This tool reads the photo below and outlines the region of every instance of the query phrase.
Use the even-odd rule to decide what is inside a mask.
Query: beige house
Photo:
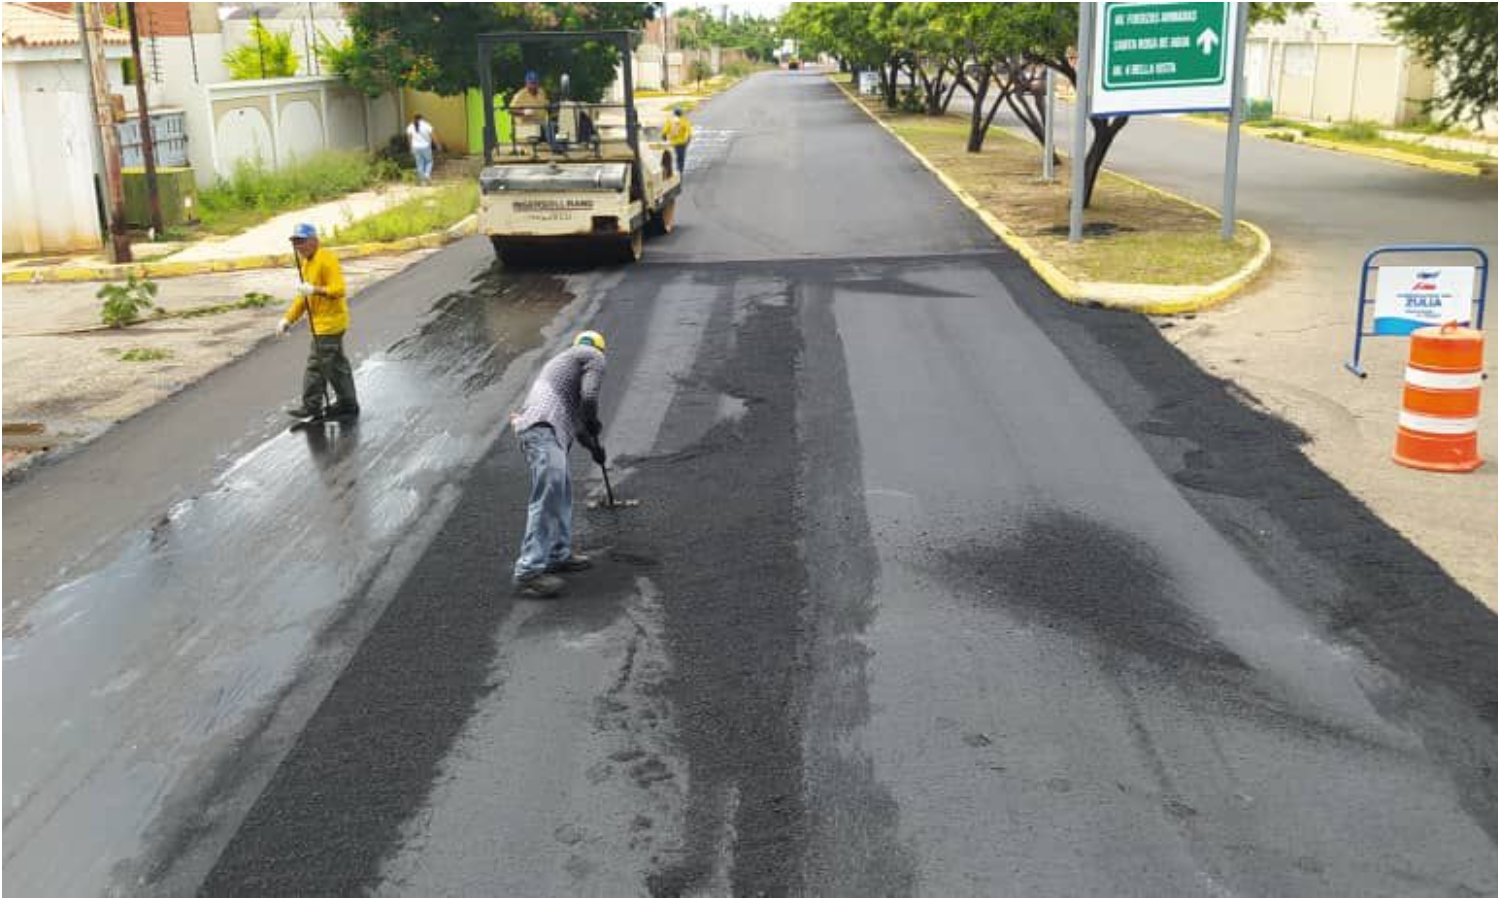
[[[1423,102],[1433,97],[1440,77],[1385,30],[1381,13],[1365,4],[1318,3],[1305,12],[1290,15],[1284,24],[1262,23],[1252,29],[1247,40],[1245,66],[1247,97],[1253,100],[1270,100],[1274,116],[1318,122],[1370,121],[1389,126],[1406,125],[1422,117]],[[1494,115],[1487,117],[1490,130],[1494,129]]]
[[[1433,73],[1408,50],[1384,33],[1378,11],[1353,4],[1319,3],[1306,12],[1291,15],[1285,24],[1264,23],[1253,28],[1247,40],[1245,67],[1248,98],[1270,100],[1275,116],[1321,122],[1371,121],[1390,126],[1408,124],[1421,115],[1421,103],[1432,96]]]

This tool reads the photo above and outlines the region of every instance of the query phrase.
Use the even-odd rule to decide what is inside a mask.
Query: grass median
[[[857,97],[859,101],[1054,266],[1074,281],[1164,285],[1209,285],[1236,274],[1260,252],[1259,237],[1251,230],[1239,225],[1231,243],[1219,239],[1220,218],[1215,212],[1174,198],[1107,171],[1100,174],[1090,207],[1085,211],[1085,240],[1078,245],[1068,243],[1071,164],[1064,158],[1055,169],[1056,181],[1050,184],[1040,181],[1041,147],[998,128],[991,131],[980,154],[966,152],[967,119],[895,113],[885,110],[879,98]]]

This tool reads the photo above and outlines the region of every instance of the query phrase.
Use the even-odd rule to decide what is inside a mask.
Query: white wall
[[[1251,36],[1290,42],[1389,43],[1393,41],[1384,29],[1384,20],[1378,11],[1361,4],[1345,3],[1315,3],[1307,12],[1289,14],[1284,24],[1260,23],[1252,29]]]
[[[187,37],[161,37],[156,39],[157,45],[155,56],[149,50],[149,41],[143,40],[143,57],[147,71],[148,102],[153,109],[169,108],[183,110],[188,138],[188,158],[200,188],[210,186],[214,180],[213,143],[210,137],[212,125],[207,98],[207,85],[227,81],[230,75],[222,62],[224,47],[222,36],[215,32]],[[125,91],[128,109],[135,110],[135,92],[132,86]],[[160,63],[159,73],[152,70],[153,58]],[[196,48],[197,64],[195,70],[193,56]]]
[[[229,82],[207,87],[205,104],[212,127],[213,152],[209,171],[225,178],[232,174],[237,161],[259,159],[267,166],[277,167],[325,149],[377,149],[402,128],[400,104],[392,94],[369,101],[334,76],[312,77]]]
[[[96,154],[93,116],[87,76],[76,47],[8,50],[3,65],[4,101],[0,114],[4,136],[4,218],[3,253],[64,252],[97,248],[102,245],[94,180]],[[118,64],[107,66],[111,93],[123,93]],[[109,55],[118,59],[121,51],[111,48]]]

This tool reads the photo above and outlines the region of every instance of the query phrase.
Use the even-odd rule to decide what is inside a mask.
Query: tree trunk
[[[984,104],[989,92],[991,80],[987,71],[972,91],[972,100],[970,122],[970,131],[966,148],[967,152],[976,153],[981,151],[984,139]]]
[[[925,103],[924,113],[929,116],[939,116],[945,113],[947,104],[944,98],[945,94],[951,98],[951,90],[946,81],[947,70],[945,65],[940,65],[937,70],[935,76],[928,78],[925,69],[919,69],[922,79]]]
[[[1095,133],[1094,139],[1087,153],[1085,161],[1085,183],[1084,206],[1088,207],[1091,203],[1092,195],[1098,175],[1112,143],[1117,135],[1130,120],[1130,116],[1119,116],[1111,119],[1090,118],[1090,123]]]
[[[961,84],[960,80],[955,79],[950,85],[947,90],[941,101],[940,114],[946,115],[951,104],[951,102]]]
[[[1007,103],[1021,122],[1039,143],[1045,143],[1045,131],[1044,110],[1032,108],[1027,101],[1029,94],[1022,92],[1012,92],[1007,99]]]

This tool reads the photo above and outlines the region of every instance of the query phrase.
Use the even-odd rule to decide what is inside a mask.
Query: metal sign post
[[[1248,15],[1237,15],[1233,46],[1232,83],[1229,127],[1226,144],[1226,155],[1223,194],[1221,236],[1224,241],[1232,241],[1236,223],[1235,211],[1241,122],[1243,118],[1244,96],[1244,51],[1248,28]]]
[[[1071,161],[1071,195],[1069,225],[1069,243],[1079,243],[1082,239],[1088,120],[1090,116],[1090,103],[1093,47],[1094,43],[1092,33],[1094,3],[1079,3],[1077,88],[1075,99],[1075,112],[1072,156]]]

